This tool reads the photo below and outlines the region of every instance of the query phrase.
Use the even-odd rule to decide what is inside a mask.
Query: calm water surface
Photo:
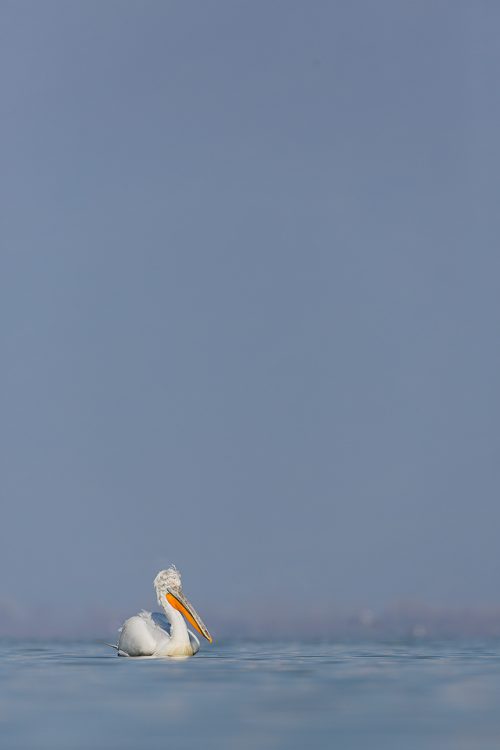
[[[227,643],[208,646],[195,657],[186,661],[118,658],[100,643],[0,643],[0,746],[6,750],[75,750],[171,748],[175,750],[298,748],[411,750],[415,748],[450,750],[500,749],[500,646],[496,644],[341,645],[297,643]]]

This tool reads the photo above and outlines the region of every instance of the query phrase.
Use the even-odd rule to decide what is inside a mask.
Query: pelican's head
[[[156,576],[154,580],[154,585],[159,605],[164,607],[168,604],[182,614],[198,631],[202,635],[211,643],[212,639],[206,627],[194,608],[183,594],[181,582],[181,576],[175,565],[173,565],[165,570],[161,570]]]

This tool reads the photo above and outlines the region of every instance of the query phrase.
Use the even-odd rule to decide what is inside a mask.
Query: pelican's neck
[[[175,609],[165,599],[165,602],[162,601],[162,606],[165,612],[166,617],[171,626],[171,631],[170,636],[172,641],[179,644],[190,645],[190,640],[189,635],[185,621],[181,613]]]

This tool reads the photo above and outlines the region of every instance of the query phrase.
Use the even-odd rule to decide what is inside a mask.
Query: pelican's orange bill
[[[201,619],[188,600],[179,592],[175,594],[169,591],[165,596],[170,605],[180,612],[197,631],[211,643],[213,639]]]

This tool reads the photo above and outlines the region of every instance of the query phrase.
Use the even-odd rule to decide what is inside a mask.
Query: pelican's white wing
[[[200,642],[196,635],[191,631],[188,628],[188,633],[191,645],[193,649],[193,655],[194,655],[199,651],[200,647]]]
[[[163,630],[169,635],[171,630],[171,625],[163,613],[157,612],[148,613],[150,612],[141,611],[141,616],[148,615],[156,625]]]
[[[170,640],[170,625],[164,616],[159,613],[152,613],[143,611],[138,614],[126,620],[120,631],[120,635],[118,643],[118,652],[121,655],[134,656],[152,656],[163,650]]]

